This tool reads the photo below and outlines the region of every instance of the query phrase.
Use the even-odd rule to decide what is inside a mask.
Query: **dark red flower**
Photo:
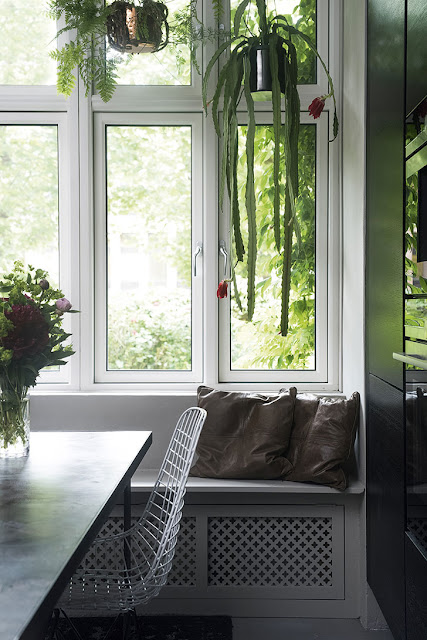
[[[31,356],[42,352],[49,340],[49,326],[45,319],[39,310],[33,306],[29,305],[12,305],[12,310],[4,312],[5,317],[13,323],[14,327],[12,331],[6,336],[0,339],[0,345],[5,348],[13,351],[13,359],[18,360],[26,356]]]
[[[425,99],[417,108],[416,110],[418,117],[423,118],[427,115],[427,99]]]
[[[310,104],[308,109],[311,116],[315,119],[317,119],[321,114],[324,108],[325,104],[325,100],[321,97],[317,97]]]
[[[217,298],[222,298],[227,297],[228,284],[227,281],[224,280],[219,283],[217,291]]]

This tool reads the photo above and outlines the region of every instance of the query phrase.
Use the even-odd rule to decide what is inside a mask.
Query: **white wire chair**
[[[125,531],[114,535],[96,538],[80,567],[71,580],[58,605],[61,611],[105,611],[119,613],[134,612],[136,606],[146,603],[158,594],[166,582],[172,565],[180,524],[188,475],[199,436],[207,414],[203,408],[193,407],[183,413],[177,423],[154,486],[142,515],[135,524]],[[52,636],[60,637],[55,629]],[[74,628],[75,636],[80,636]]]

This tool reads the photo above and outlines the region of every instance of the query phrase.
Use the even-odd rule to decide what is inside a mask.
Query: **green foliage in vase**
[[[45,367],[67,364],[65,360],[74,353],[71,345],[62,345],[71,336],[62,328],[63,313],[73,313],[70,302],[65,298],[60,290],[52,288],[47,279],[48,275],[43,269],[36,269],[31,266],[26,270],[21,262],[16,261],[12,271],[3,275],[0,280],[0,386],[2,398],[14,403],[22,401],[31,386],[35,385],[41,369]]]
[[[251,53],[259,46],[267,46],[272,80],[271,100],[273,119],[274,153],[272,172],[274,184],[273,213],[271,222],[274,228],[276,250],[283,261],[281,291],[281,334],[287,335],[289,324],[289,307],[291,280],[291,265],[292,241],[296,216],[296,203],[298,196],[298,142],[300,115],[300,105],[298,91],[298,52],[294,42],[298,41],[306,45],[320,61],[328,79],[330,90],[329,94],[315,99],[312,104],[314,118],[319,116],[327,98],[331,97],[334,102],[334,139],[338,133],[338,124],[333,83],[328,71],[314,44],[308,35],[289,23],[286,16],[268,14],[265,0],[256,0],[257,33],[249,28],[245,14],[252,0],[243,0],[235,11],[233,32],[230,38],[220,45],[208,64],[203,80],[202,93],[204,108],[208,110],[207,92],[211,73],[220,56],[231,48],[228,57],[219,73],[216,89],[210,102],[215,129],[222,142],[222,152],[220,178],[220,203],[222,207],[225,187],[229,197],[235,250],[237,261],[247,260],[247,318],[252,321],[255,307],[255,278],[257,255],[256,201],[254,187],[254,160],[255,118],[254,96],[250,85],[251,63]],[[248,117],[248,125],[246,139],[247,172],[245,194],[245,206],[248,223],[247,243],[243,243],[237,182],[238,146],[238,109],[244,96]],[[282,180],[280,165],[282,154],[286,159],[284,175]],[[284,96],[285,120],[282,124],[282,92]],[[222,129],[220,125],[220,99],[223,95],[222,114]],[[280,69],[283,65],[284,71],[284,87],[281,83]]]

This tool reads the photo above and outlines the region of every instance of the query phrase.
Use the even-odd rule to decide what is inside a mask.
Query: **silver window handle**
[[[202,242],[198,241],[196,244],[196,246],[195,250],[193,254],[193,274],[196,278],[197,274],[197,260],[198,256],[201,256],[203,252],[203,247]]]
[[[219,252],[222,257],[223,255],[224,261],[224,277],[228,276],[227,275],[228,258],[228,254],[226,248],[225,241],[221,240],[219,243]]]

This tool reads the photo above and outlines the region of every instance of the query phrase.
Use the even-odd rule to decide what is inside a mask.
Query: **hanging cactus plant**
[[[254,158],[255,116],[253,91],[258,89],[254,84],[254,74],[251,64],[258,56],[253,54],[258,50],[268,51],[269,75],[271,82],[271,91],[268,97],[272,102],[274,147],[273,166],[274,197],[272,217],[276,248],[282,256],[282,296],[280,329],[283,336],[288,334],[289,299],[290,295],[292,241],[296,215],[296,201],[298,197],[298,140],[300,117],[300,103],[298,91],[298,65],[297,52],[293,40],[302,39],[320,61],[328,79],[330,92],[326,95],[316,99],[309,107],[310,113],[315,117],[319,117],[327,98],[332,98],[334,103],[333,140],[338,135],[338,121],[333,83],[326,66],[310,38],[288,22],[284,16],[276,15],[267,19],[266,0],[256,0],[259,33],[248,35],[244,14],[251,0],[243,0],[236,9],[233,33],[217,50],[209,62],[203,79],[202,92],[204,110],[208,110],[207,88],[212,71],[221,54],[233,47],[219,73],[217,84],[212,100],[212,116],[217,135],[222,141],[222,151],[220,177],[220,205],[222,209],[225,188],[229,196],[235,252],[238,261],[243,261],[246,255],[248,277],[247,310],[248,320],[252,320],[255,306],[255,278],[257,255],[257,235],[254,175]],[[246,141],[246,174],[245,205],[248,223],[248,237],[246,248],[242,237],[237,178],[238,155],[238,110],[242,97],[245,98],[248,117]],[[285,157],[284,207],[282,211],[280,192],[280,160],[283,153]],[[220,99],[223,94],[223,111],[222,130],[219,121]],[[282,126],[282,97],[284,98],[285,118]]]

